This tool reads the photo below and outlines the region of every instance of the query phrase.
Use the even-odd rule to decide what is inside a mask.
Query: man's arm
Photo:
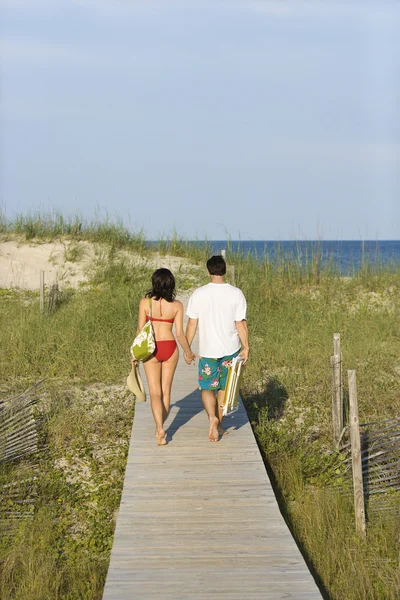
[[[243,364],[246,364],[249,359],[249,351],[248,330],[247,323],[246,319],[241,321],[235,321],[235,325],[242,345],[242,349],[239,355],[243,356],[244,360]]]
[[[186,337],[188,342],[190,346],[194,338],[197,328],[198,323],[198,319],[190,318],[189,318],[187,323],[186,332]]]

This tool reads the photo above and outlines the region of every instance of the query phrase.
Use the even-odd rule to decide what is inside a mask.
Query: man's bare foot
[[[165,431],[162,429],[156,431],[156,435],[158,446],[166,445],[167,443],[166,436],[167,438]]]
[[[218,442],[219,438],[218,425],[219,427],[219,421],[217,417],[212,417],[208,420],[210,421],[209,436],[209,440],[212,442]]]

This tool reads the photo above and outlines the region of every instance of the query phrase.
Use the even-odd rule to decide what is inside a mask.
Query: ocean
[[[314,256],[320,256],[320,264],[322,269],[331,266],[342,274],[351,274],[359,270],[366,265],[377,268],[382,267],[400,268],[400,240],[330,241],[278,241],[259,240],[255,241],[219,240],[208,242],[212,249],[212,254],[220,254],[223,249],[229,250],[234,253],[250,254],[260,260],[265,257],[272,261],[286,259],[300,261],[304,264]],[[195,241],[193,245],[201,245],[205,242]]]

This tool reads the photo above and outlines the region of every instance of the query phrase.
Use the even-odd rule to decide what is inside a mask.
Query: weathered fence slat
[[[36,398],[33,394],[42,382],[42,380],[21,394],[1,402],[0,407],[0,462],[15,460],[29,453],[36,452],[38,447],[38,437],[36,429],[36,424],[33,413],[33,406],[36,402]]]
[[[364,495],[361,460],[361,445],[359,425],[358,410],[356,379],[356,373],[353,369],[348,371],[349,395],[349,420],[352,460],[354,499],[356,527],[357,531],[364,535],[366,531],[365,516]]]
[[[343,422],[344,418],[343,411],[343,396],[342,373],[342,356],[340,348],[340,333],[335,333],[333,337],[334,343],[334,352],[330,359],[332,372],[332,411],[333,433],[333,438],[336,445],[338,445],[340,441],[343,429]]]
[[[59,298],[59,289],[58,284],[56,281],[55,283],[51,285],[49,292],[48,307],[48,313],[51,314],[56,308]]]

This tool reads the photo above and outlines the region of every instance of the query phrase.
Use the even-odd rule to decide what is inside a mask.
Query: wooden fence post
[[[234,287],[235,285],[235,267],[236,266],[232,265],[230,267],[230,277],[231,283]]]
[[[49,292],[48,311],[50,315],[55,309],[57,305],[59,293],[58,282],[56,281],[55,283],[51,285]]]
[[[349,395],[349,419],[352,463],[355,514],[356,530],[364,536],[366,533],[364,494],[362,473],[361,446],[358,413],[357,391],[356,384],[356,373],[353,369],[348,371]]]
[[[235,269],[234,265],[227,265],[227,270],[229,273],[230,284],[235,285]],[[221,255],[224,259],[226,262],[226,249],[222,249],[221,251]]]
[[[40,272],[40,314],[43,315],[44,313],[44,297],[45,289],[44,276],[44,272],[42,269]]]
[[[343,428],[343,389],[342,366],[342,356],[340,348],[340,333],[335,333],[333,337],[334,339],[334,352],[331,357],[332,379],[332,411],[333,433],[334,442],[338,445]]]

